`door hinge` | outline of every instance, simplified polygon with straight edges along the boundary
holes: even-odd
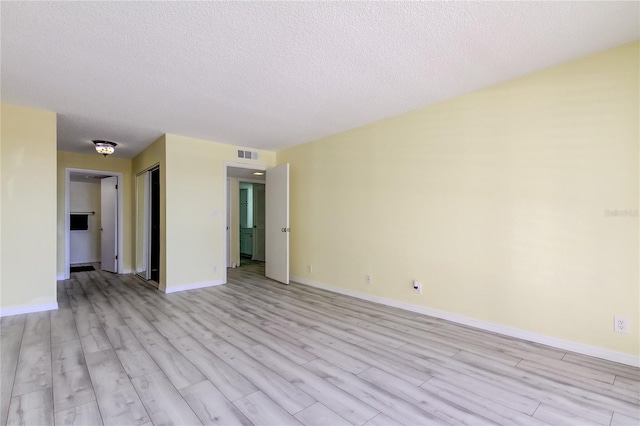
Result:
[[[116,183],[115,188],[116,189],[118,189],[118,185]]]
[[[118,259],[118,255],[116,255],[115,257],[116,261]]]

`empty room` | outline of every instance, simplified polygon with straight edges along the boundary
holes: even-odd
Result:
[[[286,2],[118,2],[0,2],[0,425],[242,425],[271,426],[564,425],[636,426],[640,424],[640,2]]]

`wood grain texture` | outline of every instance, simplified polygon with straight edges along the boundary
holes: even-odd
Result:
[[[432,378],[420,387],[450,403],[466,409],[475,414],[481,416],[490,420],[497,424],[508,426],[511,425],[532,425],[543,426],[545,423],[532,417],[529,415],[513,409],[485,397],[486,395],[480,395],[469,391],[464,388],[453,385],[437,378]]]
[[[294,385],[262,364],[258,362],[239,349],[226,342],[216,342],[207,345],[208,348],[221,359],[225,361],[244,376],[251,378],[251,382],[259,389],[270,398],[276,402],[288,412],[294,414],[315,403],[317,401]]]
[[[51,358],[51,333],[49,312],[28,314],[26,318],[14,382],[12,395],[14,396],[25,394],[52,387]]]
[[[250,355],[297,386],[318,401],[329,407],[339,415],[354,424],[361,425],[377,415],[379,411],[336,386],[286,358],[264,346],[257,346],[244,350]]]
[[[351,424],[343,418],[320,403],[318,402],[297,413],[295,416],[302,424],[309,426],[350,426]]]
[[[157,364],[143,347],[128,326],[124,325],[106,329],[107,335],[117,355],[129,377],[132,378],[152,373],[160,370]]]
[[[204,425],[239,425],[248,426],[252,424],[210,381],[205,381],[180,390],[181,394]]]
[[[53,425],[54,423],[52,392],[52,388],[47,388],[40,390],[15,396],[11,400],[7,424],[10,425],[22,425],[27,426],[36,425],[40,426]]]
[[[570,426],[595,426],[599,424],[591,421],[590,421],[582,417],[571,414],[545,404],[541,404],[536,410],[533,416],[534,417],[549,424],[560,424]]]
[[[138,336],[143,346],[151,357],[174,385],[178,389],[203,381],[206,379],[191,362],[186,358],[162,335],[158,332],[149,332]]]
[[[390,374],[376,368],[371,368],[357,376],[382,389],[414,405],[431,414],[435,417],[451,425],[487,425],[494,424],[489,420],[465,408],[452,403],[441,398],[436,394],[431,393],[421,388],[410,384]]]
[[[202,424],[186,402],[172,384],[161,371],[134,378],[132,382],[137,392],[146,408],[153,423],[160,425],[177,424],[198,425]]]
[[[53,384],[54,406],[55,412],[65,410],[94,401],[96,399],[92,383],[87,369],[85,365],[80,365],[74,368],[69,368],[62,371],[54,371],[53,376]]]
[[[301,426],[300,422],[280,406],[267,397],[263,392],[259,391],[233,402],[234,404],[254,425],[275,426]]]
[[[336,367],[325,361],[319,359],[304,365],[307,369],[345,391],[390,417],[399,422],[418,425],[419,424],[445,424],[447,423],[420,408],[401,399],[356,376]]]
[[[74,273],[70,280],[58,282],[59,311],[0,318],[0,361],[2,386],[0,424],[109,425],[195,424],[220,425],[412,425],[590,425],[615,426],[640,424],[640,369],[560,350],[296,284],[284,286],[264,278],[263,264],[252,262],[243,268],[228,270],[229,284],[166,295],[130,275],[117,275],[98,271]]]
[[[97,402],[93,401],[82,405],[76,406],[66,410],[55,412],[55,422],[56,426],[89,426],[87,425],[98,426],[103,425],[102,419],[100,413]]]
[[[87,364],[95,391],[98,404],[105,424],[122,424],[141,425],[150,421],[149,417],[140,399],[113,350],[94,352],[86,354]]]
[[[178,339],[172,340],[172,344],[186,357],[191,360],[194,364],[220,392],[232,401],[256,392],[259,389],[236,370],[213,353],[191,336],[186,336]]]
[[[18,315],[10,317],[5,317],[0,319],[0,414],[0,424],[6,424],[14,383],[16,371],[22,340],[26,315]]]
[[[381,413],[372,419],[365,423],[365,426],[402,426],[402,424],[387,416]]]

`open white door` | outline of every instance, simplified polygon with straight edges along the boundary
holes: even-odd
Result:
[[[266,185],[265,234],[266,256],[265,275],[269,278],[289,285],[289,164],[285,164],[266,171]]]
[[[101,179],[101,269],[110,272],[117,273],[117,190],[118,178],[114,176]]]

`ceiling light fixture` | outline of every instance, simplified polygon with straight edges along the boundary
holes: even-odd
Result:
[[[100,140],[94,140],[93,143],[95,144],[95,148],[98,153],[103,155],[105,157],[108,155],[113,154],[117,145],[116,143],[108,141]]]
[[[254,174],[252,175],[261,176],[265,174],[264,172],[260,172],[257,171],[252,173]]]

